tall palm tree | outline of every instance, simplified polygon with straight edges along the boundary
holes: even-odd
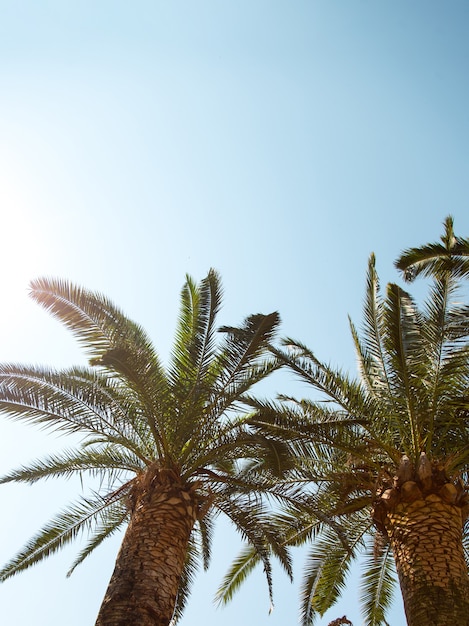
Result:
[[[180,316],[169,366],[164,368],[144,330],[129,319],[105,297],[59,280],[41,279],[32,282],[31,297],[69,328],[88,352],[91,367],[76,367],[59,372],[49,368],[8,365],[0,366],[0,410],[7,416],[63,433],[82,436],[75,447],[10,472],[1,482],[33,482],[50,477],[90,476],[99,478],[102,489],[84,497],[46,524],[0,572],[2,581],[57,551],[83,531],[89,531],[89,539],[71,567],[70,572],[102,542],[120,528],[127,527],[113,573],[96,622],[97,626],[166,626],[181,615],[199,558],[208,565],[214,519],[220,512],[227,516],[263,562],[269,585],[271,575],[269,555],[275,553],[289,572],[289,558],[267,513],[266,497],[283,497],[278,479],[288,458],[286,445],[251,430],[242,411],[244,394],[276,368],[266,349],[280,321],[277,313],[249,316],[241,327],[222,327],[223,340],[217,343],[215,320],[222,300],[219,275],[213,269],[198,286],[188,277],[182,290]]]
[[[468,567],[469,545],[468,505],[469,452],[469,324],[466,307],[458,301],[458,272],[447,271],[436,276],[426,300],[420,308],[410,294],[395,284],[389,284],[384,298],[380,292],[373,255],[369,263],[362,333],[350,323],[361,375],[357,379],[320,361],[305,345],[289,338],[282,349],[274,349],[277,358],[319,393],[311,399],[282,398],[277,403],[257,403],[258,414],[252,423],[262,432],[295,442],[302,465],[300,477],[312,486],[284,512],[281,520],[288,529],[291,546],[312,541],[302,588],[302,624],[311,624],[317,612],[322,615],[339,597],[351,564],[356,557],[366,555],[361,596],[366,625],[384,624],[397,569],[408,626],[469,624],[469,586]],[[219,592],[222,598],[232,592],[231,585],[236,573],[236,563]]]

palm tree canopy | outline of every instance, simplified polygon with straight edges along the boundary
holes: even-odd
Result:
[[[302,625],[312,624],[316,613],[323,614],[340,596],[352,562],[360,554],[365,554],[365,567],[362,582],[362,604],[366,625],[382,624],[390,604],[395,575],[393,559],[389,543],[383,539],[383,509],[376,504],[393,492],[392,487],[403,483],[428,468],[444,484],[450,482],[457,491],[461,506],[468,506],[463,484],[467,484],[469,465],[468,429],[469,425],[469,327],[466,307],[458,301],[458,273],[450,272],[435,279],[425,302],[420,308],[410,294],[396,284],[389,284],[382,297],[373,254],[369,261],[362,333],[350,322],[358,361],[359,379],[322,362],[300,341],[284,339],[282,349],[271,348],[278,359],[320,394],[316,400],[282,397],[275,403],[257,403],[257,415],[251,422],[262,432],[294,441],[302,464],[299,476],[310,487],[285,511],[281,521],[288,530],[290,546],[311,542],[302,589]],[[221,596],[229,589],[229,576],[219,592]],[[469,546],[469,529],[466,523],[465,543]],[[235,566],[230,572],[231,580],[236,578]]]
[[[396,267],[402,271],[406,280],[410,281],[420,275],[427,276],[435,275],[450,270],[459,277],[469,277],[469,239],[459,237],[454,234],[454,219],[449,215],[444,222],[445,231],[441,238],[441,244],[439,242],[405,250],[396,262]]]
[[[103,541],[128,522],[131,504],[144,474],[155,467],[170,474],[180,483],[194,485],[204,503],[188,552],[178,600],[177,616],[182,611],[199,556],[208,565],[213,521],[218,512],[227,515],[262,560],[270,586],[269,555],[274,551],[289,572],[289,558],[267,514],[265,495],[282,497],[278,479],[289,462],[287,445],[252,430],[243,406],[247,392],[279,366],[266,352],[279,324],[278,313],[250,315],[240,327],[215,327],[223,295],[218,274],[213,269],[198,285],[188,276],[181,292],[181,310],[169,366],[165,369],[144,329],[124,315],[108,298],[58,279],[36,279],[31,285],[32,298],[72,331],[90,358],[90,367],[74,367],[60,372],[52,368],[0,365],[0,412],[11,418],[35,424],[60,433],[81,435],[79,445],[11,471],[0,482],[33,482],[50,477],[88,476],[101,478],[102,489],[80,498],[43,527],[0,572],[1,581],[49,556],[84,531],[89,531],[88,541],[73,563],[69,573]]]

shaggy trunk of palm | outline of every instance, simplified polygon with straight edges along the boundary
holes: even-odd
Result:
[[[194,487],[182,487],[173,473],[162,470],[148,471],[135,490],[135,502],[130,522],[117,558],[116,564],[96,622],[96,626],[168,626],[173,615],[177,594],[186,556],[189,538],[197,516],[198,502]]]
[[[409,481],[408,486],[409,495],[413,488],[415,498],[404,498],[388,513],[385,525],[392,546],[401,588],[407,620],[409,626],[469,626],[469,578],[462,545],[463,511],[461,507],[447,502],[439,495],[431,493],[424,497],[419,491],[416,483]]]

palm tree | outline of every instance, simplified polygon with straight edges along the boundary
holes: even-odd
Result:
[[[397,569],[408,626],[469,624],[469,585],[468,568],[469,544],[468,505],[469,453],[469,324],[466,307],[457,301],[458,271],[446,271],[436,276],[424,305],[419,308],[411,295],[396,284],[389,284],[384,298],[380,292],[373,255],[369,263],[362,333],[350,323],[361,375],[357,379],[320,361],[311,350],[297,340],[285,339],[283,349],[273,349],[278,359],[319,394],[312,399],[299,400],[283,397],[276,403],[257,403],[258,413],[252,423],[261,432],[295,442],[302,465],[300,478],[311,485],[280,518],[289,533],[290,546],[311,542],[302,589],[302,625],[312,624],[316,613],[323,614],[340,596],[350,564],[361,554],[365,565],[360,596],[366,625],[384,624]],[[236,575],[236,563],[220,588],[219,597],[232,593],[230,585]]]
[[[212,270],[198,286],[188,276],[181,293],[181,311],[169,367],[164,369],[144,329],[130,320],[105,297],[59,280],[41,279],[32,282],[31,297],[71,330],[88,352],[91,367],[75,367],[61,372],[49,368],[8,365],[0,366],[0,410],[9,417],[36,424],[61,433],[80,435],[80,445],[12,471],[0,481],[34,482],[51,477],[90,476],[100,479],[101,490],[83,497],[45,525],[0,572],[2,581],[54,553],[84,531],[89,531],[89,539],[77,557],[69,573],[105,539],[127,525],[113,573],[96,622],[97,626],[166,626],[181,615],[199,559],[208,565],[214,519],[219,513],[225,514],[262,560],[270,588],[270,554],[274,553],[289,572],[289,558],[267,513],[267,497],[283,497],[278,478],[288,457],[286,445],[252,431],[242,410],[244,394],[276,368],[266,349],[280,321],[277,313],[249,316],[241,327],[222,327],[223,342],[217,343],[215,321],[222,300],[219,275]]]

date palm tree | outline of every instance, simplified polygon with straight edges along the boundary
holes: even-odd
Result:
[[[51,477],[89,476],[100,479],[101,490],[84,496],[45,525],[0,572],[2,581],[56,552],[83,531],[89,531],[88,540],[72,565],[70,572],[104,540],[119,529],[127,527],[113,573],[96,622],[97,626],[166,626],[181,615],[198,562],[208,565],[214,519],[219,513],[227,516],[263,562],[269,585],[271,574],[269,557],[274,552],[289,572],[290,565],[287,553],[266,511],[267,497],[283,497],[278,481],[288,457],[286,445],[252,431],[242,410],[244,394],[276,368],[266,349],[280,321],[277,313],[249,316],[241,327],[221,327],[222,340],[217,342],[215,322],[222,298],[219,276],[212,269],[198,286],[189,276],[182,289],[180,316],[169,366],[164,368],[144,330],[128,318],[105,297],[60,280],[42,279],[32,282],[31,297],[69,328],[88,352],[91,367],[76,367],[59,372],[50,368],[9,365],[0,366],[0,411],[9,417],[45,427],[56,432],[80,436],[80,444],[72,448],[16,469],[1,479],[2,484],[13,481],[31,483]]]
[[[279,361],[285,364],[317,394],[311,399],[280,398],[276,403],[257,403],[258,412],[253,424],[259,431],[293,441],[302,462],[301,478],[312,486],[280,518],[289,533],[289,545],[311,544],[302,587],[302,625],[311,624],[318,613],[322,615],[339,598],[352,562],[361,554],[365,564],[361,592],[362,606],[366,625],[384,624],[397,569],[408,626],[469,624],[469,587],[468,564],[469,547],[468,502],[469,454],[469,319],[466,306],[458,301],[459,271],[439,272],[423,305],[419,307],[410,294],[396,284],[388,284],[385,297],[381,295],[373,255],[369,263],[362,333],[350,324],[359,364],[359,379],[322,362],[303,343],[287,338],[282,349],[273,349]],[[218,594],[222,599],[232,593],[236,564],[228,574]]]

